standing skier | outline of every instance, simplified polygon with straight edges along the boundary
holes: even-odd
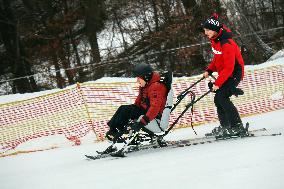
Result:
[[[167,89],[165,85],[159,82],[161,78],[157,72],[154,72],[151,66],[147,64],[142,63],[135,66],[133,72],[134,76],[137,77],[137,81],[139,85],[139,94],[136,99],[134,104],[130,105],[121,105],[117,110],[111,119],[108,123],[110,130],[106,133],[106,137],[111,140],[120,136],[123,132],[127,130],[125,127],[130,120],[136,120],[142,116],[142,118],[140,119],[131,126],[134,131],[139,131],[142,127],[147,125],[151,121],[155,118],[160,117],[164,109],[166,101],[167,95]]]
[[[218,72],[218,77],[213,85],[212,90],[216,93],[214,98],[214,102],[217,109],[218,116],[220,123],[220,127],[215,128],[212,132],[215,136],[219,136],[221,137],[225,135],[239,136],[243,136],[246,134],[246,130],[244,128],[239,114],[237,109],[229,98],[233,95],[243,95],[243,90],[236,88],[237,86],[243,78],[244,74],[244,62],[239,48],[235,41],[232,38],[232,34],[230,30],[219,22],[217,14],[213,14],[213,16],[209,18],[203,23],[203,27],[205,35],[209,38],[214,56],[211,62],[202,76],[207,77],[214,72]]]

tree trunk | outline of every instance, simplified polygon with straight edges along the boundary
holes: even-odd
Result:
[[[0,20],[7,20],[7,22],[1,23],[1,30],[0,30],[3,40],[4,46],[8,55],[10,59],[10,66],[14,77],[19,79],[13,81],[14,88],[13,92],[17,93],[17,92],[21,93],[32,92],[37,91],[38,87],[33,77],[32,76],[28,77],[31,78],[30,80],[25,76],[32,75],[31,67],[28,62],[25,61],[25,52],[23,47],[22,47],[20,39],[19,22],[16,21],[12,10],[11,3],[9,0],[3,0],[3,8],[0,9]]]
[[[83,69],[80,58],[76,43],[73,35],[72,30],[70,30],[71,42],[72,48],[75,54],[76,64],[77,68],[78,67],[76,71],[78,72],[78,82],[82,82],[86,81],[85,75]]]
[[[159,32],[159,20],[157,6],[156,0],[152,0],[151,2],[152,4],[154,16],[155,28],[156,33],[158,30]]]
[[[276,15],[275,6],[274,0],[270,0],[271,2],[272,9],[273,15],[273,19],[274,27],[277,27],[278,23],[277,25],[277,19]]]
[[[189,15],[190,15],[192,10],[195,6],[197,4],[195,0],[182,0],[182,3],[186,10],[186,14]]]
[[[225,7],[231,12],[231,16],[229,17],[230,21],[235,23],[235,25],[239,26],[239,31],[237,32],[241,34],[241,39],[249,49],[253,50],[252,54],[253,53],[258,54],[262,54],[263,58],[258,58],[260,59],[256,60],[261,62],[267,60],[274,52],[274,50],[265,43],[254,30],[251,23],[248,20],[245,13],[244,13],[242,8],[239,7],[238,2],[233,1],[229,1],[225,4],[223,0],[222,2],[223,2]],[[236,13],[238,13],[237,17],[235,17]],[[249,36],[250,40],[247,39]],[[246,37],[246,34],[250,34],[248,35]],[[261,52],[256,52],[259,51]]]
[[[85,18],[85,22],[86,34],[89,40],[89,41],[91,48],[91,63],[96,65],[94,72],[93,79],[97,79],[102,77],[104,74],[104,70],[102,65],[101,64],[101,60],[98,42],[97,35],[98,31],[99,32],[103,25],[104,16],[104,11],[103,6],[104,8],[104,2],[99,0],[84,0],[85,10],[85,14],[86,14]]]
[[[118,28],[122,38],[124,50],[128,49],[127,48],[127,43],[125,39],[123,29],[121,23],[121,19],[118,18],[118,15],[116,10],[112,11],[114,12],[114,16],[115,22]]]
[[[58,63],[58,59],[55,53],[52,57],[52,61],[55,68],[56,79],[57,87],[61,89],[64,88],[65,84],[65,81],[63,77],[61,76],[60,67]]]

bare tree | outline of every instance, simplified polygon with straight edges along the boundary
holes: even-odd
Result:
[[[234,23],[234,27],[236,31],[240,36],[241,40],[244,44],[251,52],[250,54],[255,57],[255,61],[260,62],[269,58],[274,52],[274,50],[261,39],[246,16],[249,13],[244,9],[247,5],[247,1],[238,0],[234,1],[228,0],[223,0],[223,5],[226,7],[229,14],[228,18],[230,19],[231,23]],[[245,34],[250,34],[248,35]]]
[[[7,57],[9,60],[10,64],[6,66],[11,67],[11,71],[14,77],[16,78],[20,77],[22,79],[13,80],[13,93],[33,92],[38,90],[38,88],[33,76],[32,77],[33,73],[31,67],[31,62],[29,62],[26,53],[23,43],[22,39],[24,34],[21,30],[21,24],[14,11],[23,12],[21,6],[16,10],[13,7],[13,3],[17,3],[15,1],[3,0],[0,3],[0,31],[2,38],[2,42],[5,48]],[[29,76],[30,77],[24,77]]]
[[[105,1],[103,0],[84,0],[83,3],[84,10],[85,16],[85,28],[87,37],[88,37],[91,48],[91,54],[92,62],[100,63],[101,61],[100,53],[99,49],[98,40],[98,32],[103,28],[104,24],[104,20],[106,19],[105,6]],[[96,79],[102,77],[104,73],[103,69],[104,68],[100,66],[93,70],[95,72],[93,78]]]

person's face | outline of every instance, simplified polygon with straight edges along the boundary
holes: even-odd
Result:
[[[217,36],[218,33],[215,31],[208,29],[204,28],[204,32],[206,36],[210,39],[215,38],[213,37]]]
[[[137,83],[138,83],[140,87],[145,87],[146,83],[147,82],[142,79],[143,78],[137,77]]]

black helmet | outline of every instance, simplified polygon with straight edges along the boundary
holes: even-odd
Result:
[[[150,81],[151,77],[152,79],[153,70],[151,66],[147,64],[143,63],[136,65],[133,70],[133,73],[135,77],[140,77],[146,81],[146,82]]]

